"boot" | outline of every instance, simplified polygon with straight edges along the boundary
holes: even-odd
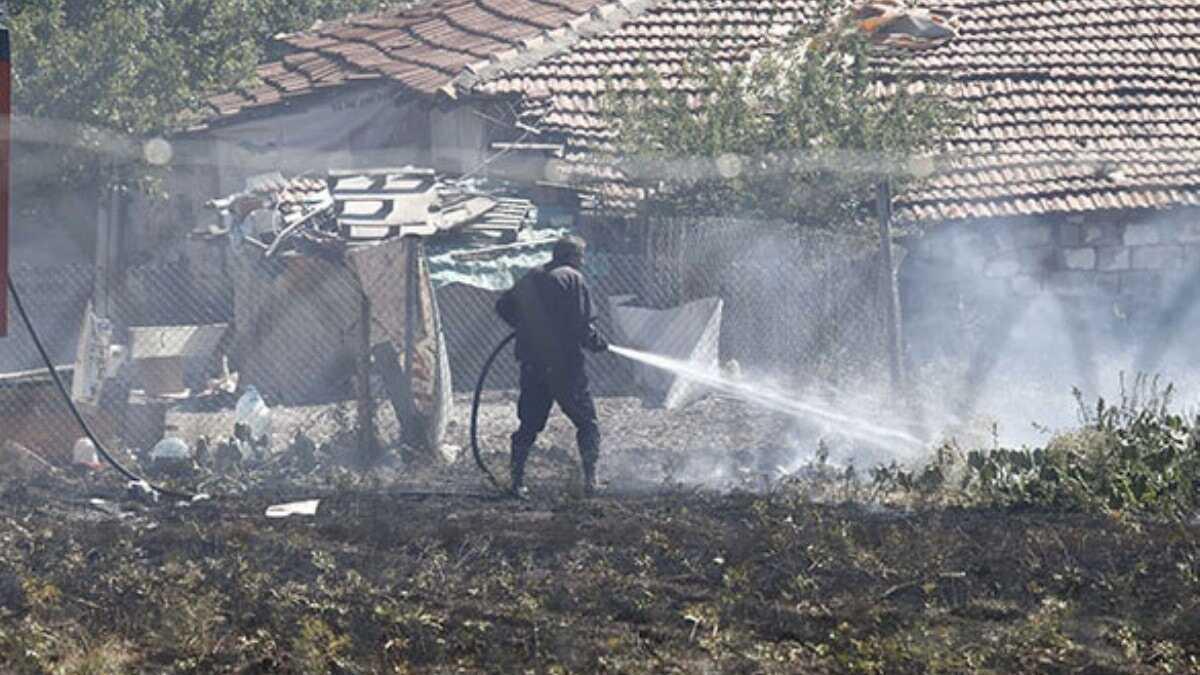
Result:
[[[528,447],[520,448],[514,446],[512,449],[510,469],[511,473],[511,493],[513,497],[522,500],[529,500],[529,493],[524,484],[525,463],[530,450]]]
[[[597,491],[596,463],[595,459],[584,459],[582,463],[583,473],[583,489],[585,497],[594,497]]]
[[[585,497],[593,497],[598,491],[597,465],[601,452],[601,439],[598,427],[594,421],[589,425],[584,425],[578,429],[576,439],[582,467],[583,489]]]

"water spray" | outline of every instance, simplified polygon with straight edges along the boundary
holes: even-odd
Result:
[[[915,449],[923,448],[925,444],[910,434],[846,415],[814,403],[798,400],[781,392],[759,385],[734,380],[711,370],[698,367],[688,362],[625,347],[610,346],[610,351],[622,357],[661,369],[756,405],[799,418],[837,423],[844,434],[858,440],[879,444],[900,444]]]
[[[849,437],[876,445],[899,445],[912,449],[923,449],[926,444],[910,434],[846,415],[815,403],[803,401],[764,386],[738,381],[684,361],[622,346],[610,345],[608,351],[624,358],[666,371],[753,404],[797,418],[838,424],[841,433]],[[470,420],[470,439],[472,452],[477,465],[494,487],[503,490],[500,482],[483,461],[478,442],[478,416],[482,394],[488,374],[498,355],[516,336],[515,332],[505,337],[486,359],[475,387]]]

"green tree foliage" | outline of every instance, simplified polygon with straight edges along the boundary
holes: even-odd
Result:
[[[697,50],[677,79],[665,79],[647,69],[645,91],[634,95],[611,95],[605,109],[617,130],[618,164],[626,174],[653,192],[647,207],[676,213],[757,215],[815,227],[845,229],[863,221],[873,186],[886,176],[898,185],[929,169],[927,159],[961,122],[965,111],[946,96],[945,83],[915,73],[896,57],[883,61],[864,35],[846,17],[844,4],[825,0],[811,21],[772,48],[763,49],[751,58],[732,64],[711,46]]]
[[[115,153],[138,157],[121,139],[145,137],[170,131],[205,97],[250,78],[259,59],[279,55],[280,47],[271,39],[275,34],[306,28],[316,20],[377,8],[379,0],[19,0],[9,3],[13,52],[13,101],[15,113],[36,121],[39,139],[63,149],[57,178],[69,180],[94,179],[105,155]]]

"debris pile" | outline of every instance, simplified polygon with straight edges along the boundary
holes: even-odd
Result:
[[[235,234],[237,239],[262,250],[268,258],[289,250],[308,252],[315,247],[342,246],[374,242],[409,235],[421,236],[464,235],[476,244],[501,244],[515,242],[532,226],[537,217],[532,201],[518,197],[511,189],[480,180],[450,180],[429,169],[406,167],[356,170],[330,170],[322,179],[306,174],[286,179],[280,172],[250,178],[242,192],[208,202],[207,206],[219,213],[221,223],[209,231],[214,234]]]
[[[954,39],[958,33],[953,17],[922,8],[910,7],[896,0],[870,0],[857,8],[855,15],[860,30],[866,34],[874,45],[905,50],[923,50],[938,47]]]

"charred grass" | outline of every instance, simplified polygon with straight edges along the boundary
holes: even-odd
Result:
[[[543,498],[526,505],[484,497],[355,491],[328,494],[315,518],[274,521],[261,518],[269,499],[255,496],[150,511],[118,519],[90,515],[35,485],[6,487],[0,497],[0,671],[81,673],[136,672],[886,672],[1194,672],[1200,668],[1200,546],[1193,526],[1060,512],[942,507],[901,511],[817,504],[793,491],[722,495],[691,491],[595,499]]]

